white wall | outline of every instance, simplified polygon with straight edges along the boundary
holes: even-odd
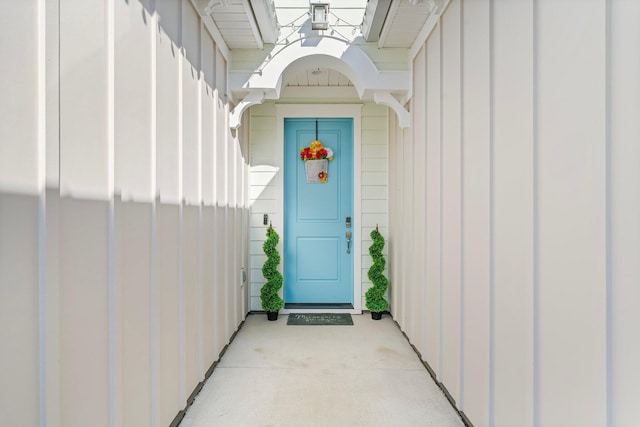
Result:
[[[638,311],[640,272],[637,263],[640,247],[640,177],[636,165],[639,153],[640,73],[640,33],[632,18],[640,13],[638,2],[627,0],[537,0],[452,0],[425,42],[413,49],[414,96],[410,103],[413,127],[410,133],[398,131],[391,119],[391,225],[393,313],[396,319],[465,415],[477,426],[625,426],[637,423],[640,393],[639,344],[631,329],[640,322]],[[416,170],[416,164],[426,164],[426,171]],[[425,271],[410,267],[415,264],[425,265]],[[416,307],[416,296],[425,302]]]
[[[261,269],[266,257],[263,252],[262,245],[266,236],[266,228],[263,224],[263,215],[267,214],[274,225],[282,224],[282,202],[277,199],[282,190],[283,180],[281,142],[276,144],[277,132],[276,103],[270,102],[250,107],[250,163],[249,186],[250,222],[249,252],[250,260],[250,310],[261,310],[260,289],[265,282]],[[381,233],[386,237],[388,221],[388,172],[387,107],[365,102],[361,111],[361,177],[354,182],[360,182],[361,200],[354,203],[361,203],[361,218],[354,218],[354,224],[360,225],[361,269],[361,301],[364,308],[364,295],[371,285],[367,277],[367,272],[372,263],[367,250],[371,243],[370,232],[378,225]],[[303,105],[318,101],[311,98],[288,99],[282,98],[280,102],[288,104],[299,103]],[[345,103],[347,98],[322,100],[326,103]],[[358,102],[356,98],[348,101]],[[387,246],[383,252],[387,255]]]
[[[243,320],[247,305],[241,270],[245,266],[243,225],[248,217],[243,186],[248,170],[247,143],[229,131],[226,95],[226,60],[203,26],[190,0],[146,2],[117,0],[95,3],[71,0],[49,2],[5,2],[1,7],[2,71],[0,117],[0,336],[5,344],[0,350],[0,418],[4,424],[32,426],[169,425]]]

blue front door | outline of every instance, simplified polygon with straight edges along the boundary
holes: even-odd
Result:
[[[353,242],[356,237],[351,219],[353,214],[353,119],[302,119],[292,118],[284,120],[284,195],[285,219],[284,234],[284,298],[286,303],[306,303],[353,304]],[[300,159],[300,149],[309,146],[315,139],[333,151],[333,160],[328,162],[326,182],[307,183],[304,161]],[[351,233],[351,242],[346,237],[346,232]]]

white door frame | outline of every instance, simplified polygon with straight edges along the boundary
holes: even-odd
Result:
[[[280,154],[281,164],[284,165],[284,118],[353,118],[353,124],[353,223],[355,238],[353,242],[353,255],[354,259],[353,266],[353,309],[285,309],[280,312],[284,314],[295,313],[328,312],[362,314],[362,281],[361,260],[362,256],[361,247],[362,238],[361,191],[361,124],[362,104],[276,104],[277,129],[276,148]],[[277,213],[275,226],[284,231],[284,173],[278,174]],[[280,253],[283,253],[282,239],[279,244]]]

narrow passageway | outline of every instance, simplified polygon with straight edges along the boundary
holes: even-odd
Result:
[[[182,421],[181,427],[240,426],[463,426],[462,421],[436,385],[390,316],[374,322],[368,315],[354,315],[354,326],[301,326],[287,325],[287,316],[281,315],[276,322],[268,322],[265,315],[256,314],[248,316],[243,326]]]

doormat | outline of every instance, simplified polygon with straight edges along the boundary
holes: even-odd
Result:
[[[353,325],[353,321],[349,313],[294,313],[288,315],[287,325]]]

